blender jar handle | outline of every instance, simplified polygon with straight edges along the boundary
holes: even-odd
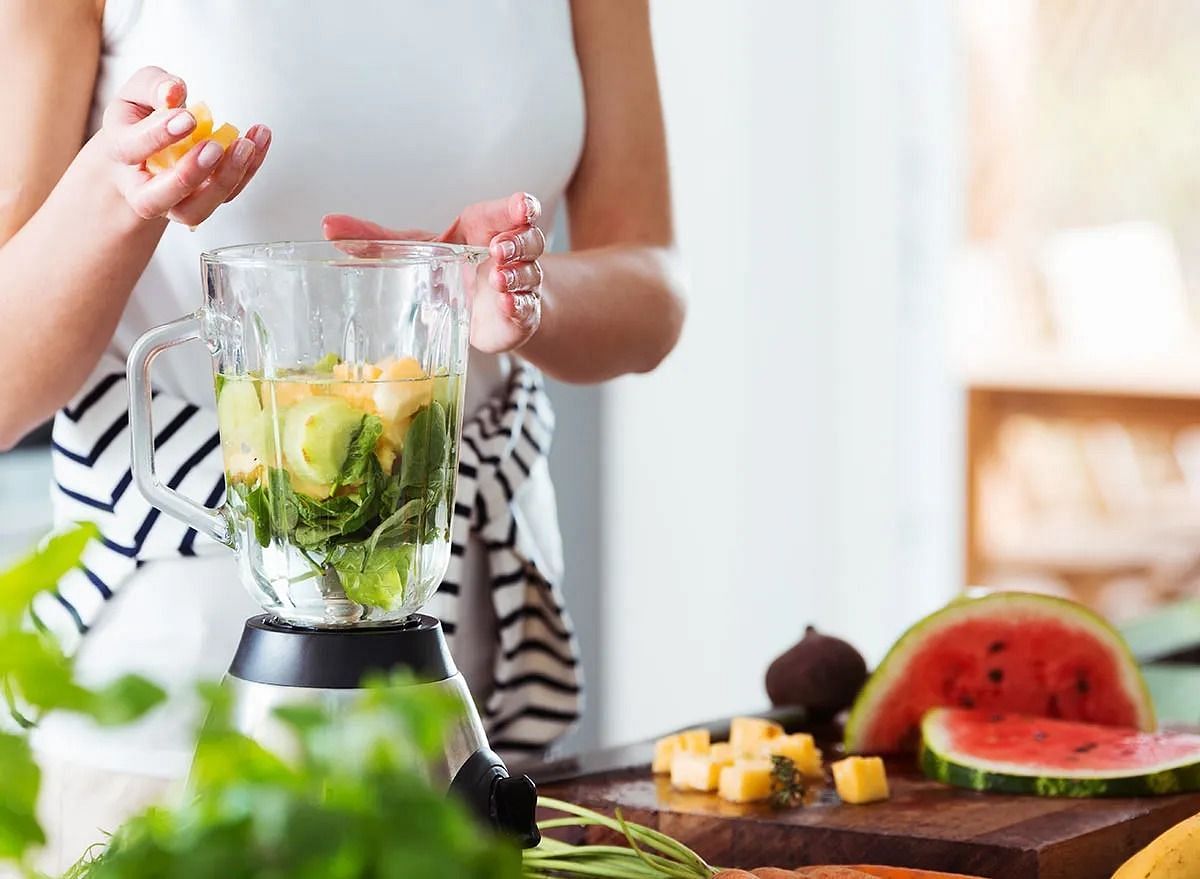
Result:
[[[203,340],[204,315],[201,310],[181,319],[153,328],[142,335],[131,348],[127,365],[127,377],[129,386],[132,465],[134,479],[138,488],[150,503],[226,546],[235,547],[234,532],[226,506],[210,509],[164,485],[156,476],[150,371],[153,361],[162,351],[184,342]]]

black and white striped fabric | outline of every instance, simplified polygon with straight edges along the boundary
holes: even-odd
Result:
[[[445,581],[428,610],[442,619],[453,652],[467,542],[474,536],[486,549],[490,594],[498,625],[493,692],[482,709],[492,747],[510,754],[542,750],[578,720],[583,697],[578,647],[560,589],[561,562],[547,458],[555,420],[540,372],[522,363],[511,372],[505,392],[490,401],[463,427],[457,496],[453,516],[451,563]],[[40,595],[34,607],[34,624],[55,634],[68,651],[74,652],[103,612],[106,603],[138,567],[155,559],[229,551],[150,505],[131,482],[128,398],[123,363],[106,359],[92,381],[55,418],[52,444],[55,516],[59,523],[84,520],[96,521],[103,539],[86,550],[81,569],[65,578],[56,591]],[[170,487],[214,507],[224,499],[225,481],[214,411],[156,391],[152,401],[157,469]]]

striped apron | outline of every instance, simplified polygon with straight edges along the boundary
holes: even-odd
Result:
[[[511,757],[540,752],[574,725],[582,709],[582,684],[578,646],[560,588],[563,566],[548,458],[555,420],[540,372],[517,360],[503,393],[488,401],[463,427],[452,529],[452,555],[446,578],[427,611],[441,618],[453,653],[468,540],[484,546],[499,644],[494,645],[494,686],[480,710],[493,748]],[[55,634],[70,653],[76,651],[111,597],[140,565],[158,559],[229,551],[150,505],[131,482],[128,397],[123,364],[106,358],[93,380],[56,416],[52,442],[55,513],[59,523],[86,519],[96,522],[103,538],[86,550],[80,570],[67,576],[55,591],[40,595],[34,605],[34,624]],[[214,412],[157,391],[151,398],[157,470],[168,486],[215,507],[225,498],[225,479]]]

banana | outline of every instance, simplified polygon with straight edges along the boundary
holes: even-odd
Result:
[[[1113,875],[1113,879],[1200,879],[1200,813],[1169,829],[1123,864]]]

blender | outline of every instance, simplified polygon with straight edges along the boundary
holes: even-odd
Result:
[[[474,812],[527,845],[536,844],[535,790],[529,778],[511,778],[503,762],[489,747],[474,702],[450,655],[439,621],[419,612],[437,590],[449,562],[475,265],[487,255],[483,249],[441,243],[388,241],[321,241],[241,245],[202,254],[203,307],[191,315],[148,331],[133,345],[128,362],[133,471],[138,487],[153,505],[235,551],[241,580],[266,613],[249,619],[227,676],[236,727],[266,746],[285,755],[292,745],[290,733],[274,714],[280,705],[311,704],[336,713],[359,697],[365,676],[404,671],[413,684],[447,692],[461,707],[440,758],[427,767],[431,781],[462,797]],[[203,341],[212,356],[219,434],[226,477],[226,502],[212,510],[176,492],[156,476],[150,369],[158,353],[187,341]]]

